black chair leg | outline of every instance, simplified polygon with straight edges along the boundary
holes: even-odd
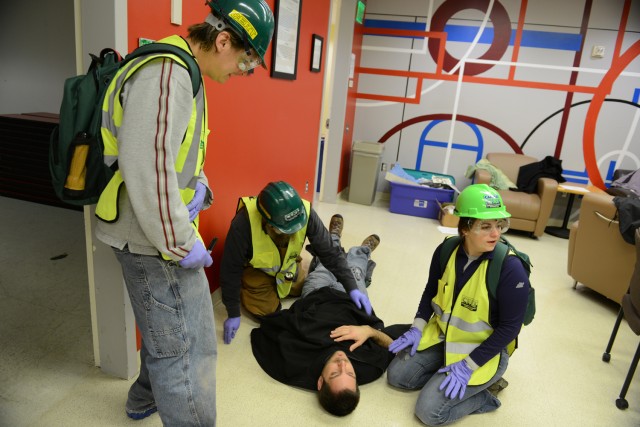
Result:
[[[611,336],[605,351],[602,356],[602,360],[606,362],[610,362],[610,353],[616,337],[619,327],[624,316],[623,310],[624,309],[620,308]]]
[[[619,397],[616,401],[616,406],[620,409],[624,409],[628,408],[628,403],[625,398],[639,361],[640,359],[640,344],[639,344],[633,359]]]

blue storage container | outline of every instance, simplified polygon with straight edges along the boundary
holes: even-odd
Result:
[[[448,180],[451,184],[455,185],[455,178],[451,175],[437,173],[425,171],[409,169],[403,168],[404,172],[416,179],[423,179],[441,183],[449,184]]]
[[[454,190],[450,189],[446,189],[434,188],[426,186],[411,185],[397,182],[390,182],[391,189],[390,196],[390,212],[421,217],[438,219],[439,207],[438,203],[453,202]]]

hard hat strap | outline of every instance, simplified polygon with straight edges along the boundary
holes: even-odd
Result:
[[[210,14],[206,17],[205,22],[206,22],[215,28],[216,30],[221,31],[228,28],[228,25],[221,19],[212,14]]]

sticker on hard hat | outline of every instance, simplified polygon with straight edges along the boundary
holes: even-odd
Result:
[[[284,215],[285,222],[286,221],[290,221],[299,216],[301,212],[300,208],[296,208],[296,209]]]
[[[243,14],[234,9],[230,14],[229,12],[229,17],[235,21],[244,28],[248,35],[251,39],[255,39],[258,33],[254,26],[251,23]]]
[[[486,195],[484,196],[485,202],[485,208],[499,208],[502,206],[499,198],[495,196],[491,195]]]

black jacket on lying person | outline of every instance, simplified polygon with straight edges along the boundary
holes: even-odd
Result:
[[[331,331],[343,325],[368,325],[376,329],[380,329],[394,340],[408,329],[411,325],[394,325],[383,329],[383,322],[374,315],[369,316],[362,310],[357,308],[346,293],[326,287],[318,290],[294,302],[290,308],[265,316],[261,322],[261,327],[251,330],[251,341],[254,357],[265,372],[274,379],[285,384],[310,390],[317,390],[317,382],[325,363],[334,352],[342,350],[352,362],[359,385],[370,383],[378,378],[383,374],[394,355],[385,348],[375,343],[370,339],[352,352],[348,351],[353,341],[336,342],[329,336]]]

